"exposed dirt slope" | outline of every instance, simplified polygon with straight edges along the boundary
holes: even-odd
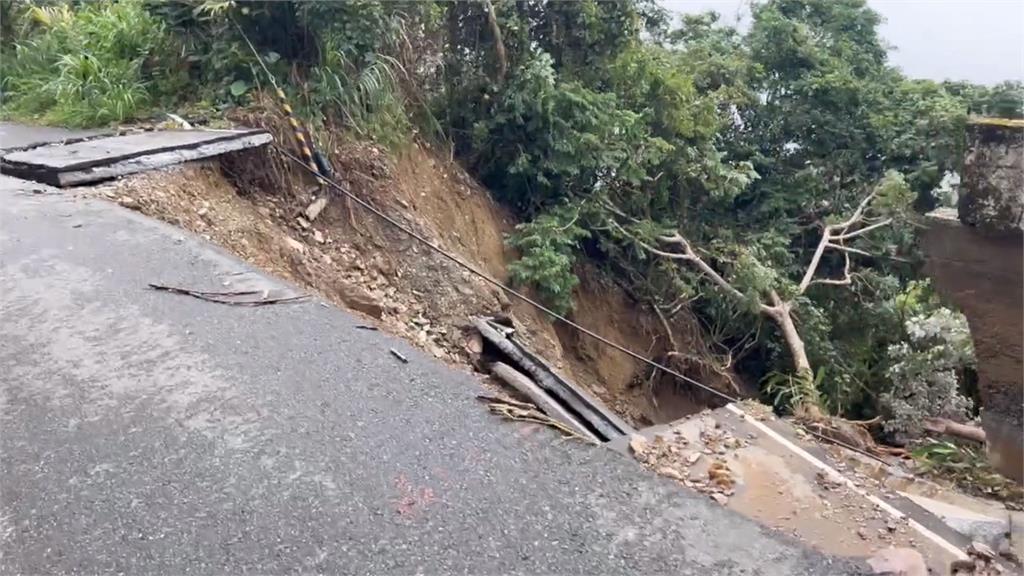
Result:
[[[562,326],[556,328],[544,314],[437,255],[347,200],[336,198],[312,225],[296,217],[306,205],[312,181],[269,150],[137,175],[91,191],[204,236],[250,262],[319,293],[331,301],[379,319],[385,329],[407,337],[438,357],[452,363],[467,363],[467,320],[474,315],[508,314],[530,345],[565,373],[636,424],[667,421],[695,410],[697,402],[670,391],[656,390],[657,403],[650,402],[645,368],[625,355]],[[356,195],[504,283],[508,280],[506,264],[516,256],[505,246],[504,237],[514,226],[513,218],[459,167],[416,145],[395,159],[371,145],[337,145],[332,155],[337,173]],[[657,318],[635,302],[598,270],[582,265],[574,320],[642,354],[657,355],[664,346],[663,330]],[[673,322],[676,341],[696,359],[708,355],[691,318],[684,311]],[[727,379],[701,367],[691,375],[725,389]]]

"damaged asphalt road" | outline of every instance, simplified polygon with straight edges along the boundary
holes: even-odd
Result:
[[[313,300],[257,307],[229,306],[145,288],[151,281],[204,290],[261,289],[282,297],[295,291],[184,232],[103,201],[75,199],[68,194],[26,192],[8,179],[0,189],[0,474],[0,573],[370,573],[776,575],[860,573],[861,566],[825,557],[652,474],[615,452],[560,440],[551,431],[521,428],[493,417],[474,399],[480,390],[472,375],[454,370],[384,333],[359,329],[360,318]],[[391,348],[409,360],[396,362]]]

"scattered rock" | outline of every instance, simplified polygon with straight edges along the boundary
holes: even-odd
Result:
[[[314,229],[313,232],[313,239],[318,243],[322,244],[326,241],[322,233],[318,230]]]
[[[878,551],[866,561],[875,575],[902,576],[928,576],[928,568],[921,554],[915,550],[907,548],[887,548]]]
[[[479,356],[483,351],[484,346],[482,337],[477,331],[470,331],[466,337],[463,346],[466,351],[473,356]]]
[[[308,220],[311,221],[315,220],[320,213],[327,205],[327,197],[321,197],[316,199],[305,209],[303,213]]]
[[[735,484],[731,471],[724,462],[716,460],[709,467],[707,474],[710,481],[716,486],[720,488],[729,489],[733,488]]]
[[[996,560],[996,553],[988,546],[980,542],[974,541],[968,547],[966,551],[968,555],[976,558],[980,558],[989,561]]]
[[[132,197],[126,196],[118,198],[117,202],[123,207],[135,210],[139,209],[141,206],[137,200]]]
[[[719,504],[725,506],[728,502],[728,498],[724,495],[718,492],[710,494],[711,498]]]
[[[817,471],[816,478],[818,485],[827,490],[836,490],[844,485],[843,479],[823,471]]]
[[[284,242],[292,249],[303,255],[306,251],[306,246],[302,243],[289,236],[285,235],[284,238]]]
[[[699,452],[693,452],[685,457],[686,464],[691,466],[697,462],[703,455]]]
[[[334,292],[341,301],[348,307],[352,309],[378,319],[382,318],[383,314],[384,308],[380,300],[371,295],[368,291],[356,285],[342,282],[338,282],[332,286]]]
[[[629,444],[630,448],[635,455],[642,455],[647,448],[649,444],[647,439],[637,434],[632,434],[630,437]]]
[[[449,355],[443,348],[432,342],[428,342],[426,346],[427,351],[435,357],[439,359],[447,359]]]
[[[667,466],[663,466],[657,470],[658,474],[678,481],[682,481],[685,479],[680,472],[674,468]]]

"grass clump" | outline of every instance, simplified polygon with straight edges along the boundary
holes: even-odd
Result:
[[[97,126],[133,119],[145,114],[159,99],[161,94],[173,94],[174,63],[164,55],[170,54],[170,38],[162,23],[148,13],[141,0],[103,0],[84,4],[73,9],[66,5],[47,6],[29,5],[20,15],[20,28],[0,68],[0,84],[3,90],[3,115],[12,118],[78,127]]]

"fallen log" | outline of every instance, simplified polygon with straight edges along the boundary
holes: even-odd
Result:
[[[928,431],[934,434],[946,435],[969,440],[984,444],[986,441],[986,434],[984,430],[979,427],[955,422],[945,418],[926,418],[923,423],[923,427]]]

